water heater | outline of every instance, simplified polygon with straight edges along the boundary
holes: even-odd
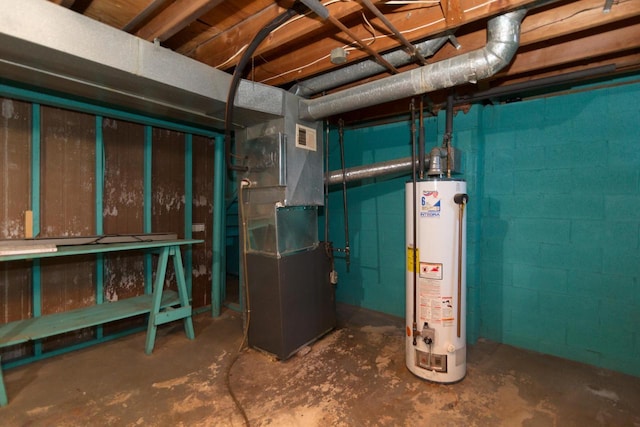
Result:
[[[466,301],[466,220],[465,206],[467,201],[466,181],[440,178],[421,181],[406,183],[406,231],[407,253],[406,294],[406,365],[413,374],[428,380],[441,383],[452,383],[462,380],[466,373],[466,327],[465,323]]]

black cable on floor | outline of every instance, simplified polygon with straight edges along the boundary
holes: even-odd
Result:
[[[243,347],[246,340],[246,333],[247,332],[243,333],[243,338],[240,346],[234,354],[232,358],[231,362],[228,366],[225,375],[225,382],[228,392],[232,399],[236,407],[242,416],[246,427],[250,427],[250,423],[247,415],[242,405],[236,396],[231,386],[230,377],[231,371],[234,365],[237,361],[241,352]],[[245,332],[249,329],[245,327]]]
[[[247,223],[244,208],[244,201],[243,192],[244,188],[250,186],[250,181],[243,179],[238,193],[239,207],[239,211],[241,220],[242,256],[242,267],[244,274],[242,279],[244,294],[244,325],[242,339],[238,348],[234,354],[225,374],[225,382],[228,392],[242,416],[246,427],[250,427],[250,423],[247,415],[241,403],[233,391],[230,380],[230,376],[232,368],[239,358],[241,352],[248,340],[248,333],[250,321],[250,313],[251,315],[248,281],[248,276],[247,259],[246,255],[247,251]]]

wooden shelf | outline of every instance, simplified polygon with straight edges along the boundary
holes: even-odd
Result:
[[[0,347],[4,347],[44,338],[88,327],[94,326],[143,314],[150,313],[152,306],[152,294],[139,296],[82,308],[64,312],[11,322],[0,326]],[[161,307],[166,308],[180,303],[177,292],[164,289],[162,297]]]
[[[180,245],[200,244],[203,240],[185,239],[172,239],[168,240],[123,242],[119,243],[97,243],[78,245],[56,246],[54,252],[50,247],[32,248],[32,241],[9,244],[5,241],[3,245],[5,255],[0,255],[0,262],[67,256],[139,250],[150,252],[157,252],[159,256],[152,294],[139,296],[58,313],[11,322],[0,326],[0,348],[24,343],[80,329],[99,325],[143,314],[149,314],[145,347],[145,353],[152,354],[158,325],[178,320],[183,320],[187,339],[195,339],[192,318],[192,309],[189,300],[181,257]],[[173,258],[173,263],[178,292],[163,289],[169,258]],[[8,405],[8,399],[0,365],[0,406]]]

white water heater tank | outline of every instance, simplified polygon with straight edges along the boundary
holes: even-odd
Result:
[[[406,186],[406,231],[407,253],[406,286],[406,365],[413,374],[428,380],[441,383],[452,383],[462,380],[466,373],[466,327],[465,323],[466,301],[466,181],[447,179],[430,179],[415,183],[408,182]],[[414,205],[416,218],[416,230],[414,243]]]

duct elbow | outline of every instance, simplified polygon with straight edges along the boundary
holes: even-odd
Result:
[[[355,88],[351,88],[315,99],[300,99],[300,118],[304,120],[318,120],[336,114],[403,98],[418,95],[467,83],[474,83],[492,76],[510,63],[519,47],[520,24],[526,13],[524,9],[491,18],[488,27],[488,42],[484,48],[421,67],[376,81],[363,84]],[[341,83],[334,79],[330,85]]]
[[[488,37],[489,41],[484,50],[486,65],[482,70],[489,76],[495,74],[511,62],[520,44],[520,31],[521,23],[526,13],[526,8],[492,18],[489,22],[488,31]]]

